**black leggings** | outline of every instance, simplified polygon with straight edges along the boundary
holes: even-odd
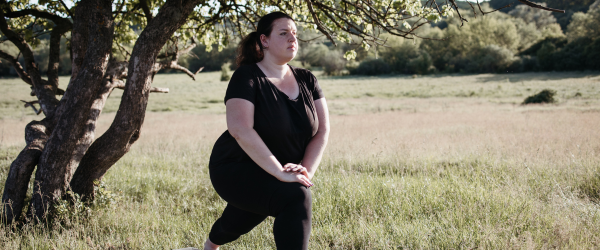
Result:
[[[290,183],[282,182],[269,174],[253,162],[236,162],[209,167],[211,181],[217,193],[228,203],[220,218],[213,225],[209,237],[212,242],[219,245],[234,241],[242,235],[247,233],[269,216],[275,216],[273,228],[274,237],[277,249],[291,250],[298,249],[304,250],[308,249],[308,244],[311,228],[311,209],[312,203],[310,189],[297,182]]]

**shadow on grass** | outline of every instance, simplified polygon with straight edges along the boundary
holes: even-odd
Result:
[[[600,203],[600,173],[595,173],[597,174],[592,175],[582,182],[579,186],[580,192],[581,190],[580,197],[581,198],[587,198],[596,203]]]

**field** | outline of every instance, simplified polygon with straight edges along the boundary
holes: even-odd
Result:
[[[599,249],[600,242],[600,72],[580,72],[576,73],[553,73],[363,77],[328,77],[317,75],[326,95],[331,112],[331,137],[319,170],[313,180],[313,228],[309,249]],[[207,161],[214,141],[225,129],[223,97],[227,83],[219,81],[220,72],[200,74],[197,83],[183,75],[156,75],[154,86],[171,88],[169,94],[151,94],[141,138],[125,156],[105,176],[99,199],[91,206],[61,207],[60,219],[51,225],[0,226],[0,249],[172,249],[192,246],[201,247],[213,222],[223,210],[225,203],[214,191],[208,177]],[[5,180],[9,166],[24,144],[24,126],[33,119],[42,119],[23,107],[19,100],[31,100],[28,86],[17,79],[0,79],[0,179]],[[269,218],[248,234],[221,249],[275,249],[271,230],[273,219]],[[524,98],[547,88],[557,91],[557,104],[520,105]],[[100,132],[108,129],[122,92],[117,89],[109,99],[99,124]],[[61,82],[65,87],[69,78],[62,78]]]

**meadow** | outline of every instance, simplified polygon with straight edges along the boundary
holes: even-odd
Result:
[[[331,110],[331,135],[323,160],[313,180],[313,225],[310,249],[600,249],[600,128],[600,73],[596,72],[362,77],[325,77],[316,72]],[[207,165],[212,146],[218,136],[226,130],[223,99],[227,83],[219,81],[220,72],[200,73],[196,82],[181,74],[164,74],[155,76],[154,86],[171,88],[168,94],[151,93],[141,137],[129,153],[110,169],[99,188],[99,197],[91,206],[77,203],[73,206],[62,204],[56,221],[49,225],[0,226],[0,249],[171,249],[202,246],[212,224],[224,209],[225,203],[215,192],[209,179]],[[10,164],[24,145],[24,126],[33,119],[41,119],[18,100],[31,100],[28,86],[17,79],[0,79],[0,180],[5,180]],[[269,218],[251,232],[221,249],[275,249],[271,228],[274,218]],[[121,90],[115,90],[108,101],[98,125],[99,133],[107,129],[118,106]],[[519,105],[525,98],[547,88],[557,91],[557,103],[538,105]],[[60,78],[64,87],[69,78]]]

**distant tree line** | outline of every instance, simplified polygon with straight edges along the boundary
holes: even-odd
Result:
[[[388,36],[387,46],[375,48],[375,52],[370,52],[357,63],[349,63],[345,66],[351,74],[372,75],[395,73],[422,74],[441,72],[488,73],[538,71],[557,71],[596,70],[600,69],[600,0],[588,5],[588,11],[574,13],[564,31],[552,12],[530,8],[524,5],[518,5],[506,12],[498,11],[481,17],[465,11],[463,15],[470,15],[468,24],[462,26],[458,18],[448,18],[428,29],[422,29],[420,35],[431,39],[418,39],[412,40]],[[492,10],[490,6],[486,11]]]

